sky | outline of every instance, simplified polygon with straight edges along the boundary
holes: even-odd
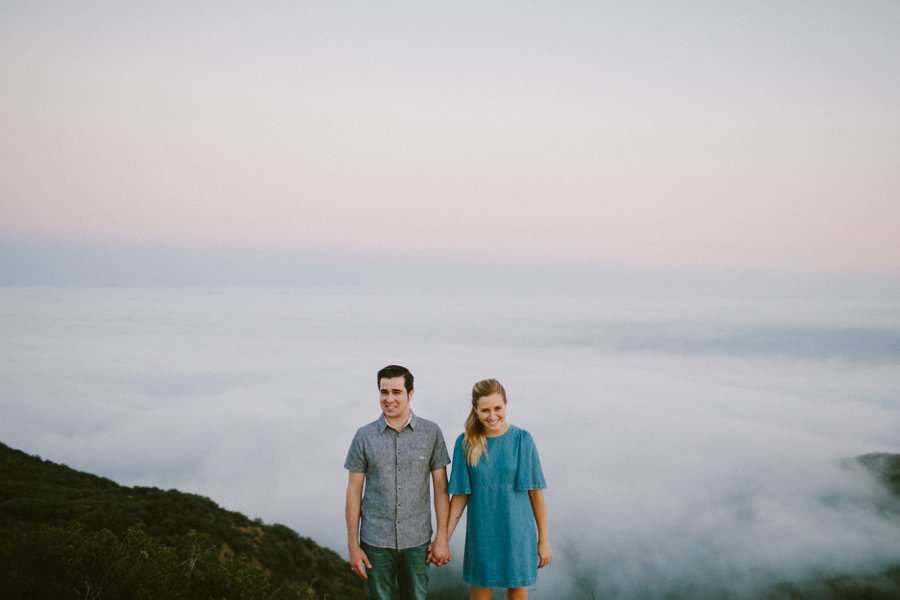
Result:
[[[548,486],[545,492],[554,562],[539,574],[536,598],[626,598],[760,596],[767,585],[846,574],[874,573],[900,562],[898,503],[851,459],[872,452],[900,453],[900,307],[895,294],[823,294],[767,289],[743,294],[597,288],[447,288],[425,287],[399,293],[393,286],[358,288],[65,288],[0,286],[0,440],[11,447],[127,484],[203,494],[229,510],[287,526],[345,556],[344,501],[347,477],[343,464],[353,433],[380,415],[375,373],[387,363],[406,364],[416,376],[412,410],[440,425],[449,446],[462,430],[474,381],[496,376],[508,390],[508,421],[529,431],[536,440]],[[461,586],[464,526],[453,539],[454,564],[434,576]]]
[[[236,255],[316,264],[321,274],[336,260],[349,269],[358,260],[563,267],[745,269],[788,272],[900,274],[900,37],[900,7],[894,2],[491,2],[417,3],[307,2],[1,2],[0,7],[0,243],[6,256],[0,274],[4,283],[129,281],[180,262],[201,273],[208,256],[229,257],[222,277],[239,282],[248,269]],[[98,273],[100,263],[119,260],[122,267]]]

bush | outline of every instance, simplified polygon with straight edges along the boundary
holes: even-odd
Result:
[[[273,597],[273,591],[262,569],[244,558],[229,562],[218,562],[214,547],[206,536],[191,532],[179,548],[160,544],[139,527],[132,527],[120,538],[108,530],[88,531],[81,524],[65,527],[42,525],[34,530],[0,529],[0,561],[6,566],[0,574],[0,588],[4,597],[21,599],[74,598],[89,600],[111,599],[136,600],[267,599]],[[313,598],[299,589],[289,593],[278,589],[278,598]]]

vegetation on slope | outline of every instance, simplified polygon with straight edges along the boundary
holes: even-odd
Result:
[[[364,584],[351,574],[347,564],[340,556],[282,525],[267,525],[218,506],[210,499],[196,495],[144,487],[123,487],[109,480],[36,458],[0,443],[0,595],[11,598],[138,598],[341,599],[364,598]]]
[[[855,574],[812,581],[793,583],[786,583],[775,587],[768,597],[773,600],[800,600],[824,598],[835,600],[896,600],[900,595],[900,565],[894,565],[879,573]],[[871,474],[885,486],[887,492],[882,500],[876,500],[875,508],[887,519],[896,519],[900,514],[900,455],[879,453],[874,453],[861,456],[855,459],[868,469]]]

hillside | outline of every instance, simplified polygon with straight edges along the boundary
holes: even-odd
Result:
[[[879,573],[856,574],[811,581],[783,584],[775,587],[767,598],[773,600],[789,599],[800,600],[825,598],[833,600],[894,600],[900,597],[900,565],[895,565]],[[861,456],[854,459],[866,467],[869,472],[885,486],[887,492],[882,500],[877,503],[876,509],[888,519],[900,519],[900,455],[879,453],[873,453]]]
[[[269,525],[222,508],[207,498],[174,490],[165,491],[155,488],[121,486],[112,481],[31,456],[0,443],[0,596],[7,598],[199,598],[348,599],[365,597],[364,584],[350,573],[347,563],[338,555],[282,525]]]
[[[859,457],[859,461],[864,465],[900,500],[900,455],[880,453],[874,453]]]

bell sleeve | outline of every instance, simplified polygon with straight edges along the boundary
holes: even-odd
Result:
[[[515,490],[520,491],[543,489],[547,487],[544,477],[537,449],[533,439],[529,432],[522,430],[519,442],[517,469],[515,481]]]
[[[472,489],[471,480],[463,446],[463,434],[460,434],[455,443],[454,448],[448,490],[450,494],[472,494]]]

